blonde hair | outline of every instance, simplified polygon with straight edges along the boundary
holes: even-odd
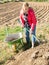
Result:
[[[24,2],[22,8],[25,6],[29,7],[29,3],[25,2],[25,4]]]
[[[25,2],[25,4],[24,2],[21,10],[20,13],[24,13],[23,12],[24,5],[25,6],[29,7],[29,3]]]

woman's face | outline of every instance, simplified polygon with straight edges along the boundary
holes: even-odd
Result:
[[[23,9],[26,14],[28,11],[29,6],[28,8],[28,6],[24,6]]]

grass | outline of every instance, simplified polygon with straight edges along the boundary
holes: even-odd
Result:
[[[8,44],[6,44],[4,42],[0,44],[0,65],[2,65],[2,64],[4,65],[5,62],[10,58],[11,58],[11,56],[13,56],[13,52],[11,52],[11,49],[9,48]],[[10,28],[10,27],[8,27],[8,32],[10,34],[10,33],[18,33],[18,32],[21,32],[22,29],[21,29],[21,27],[17,26],[18,27]],[[0,29],[0,41],[4,41],[5,38],[6,37],[6,28],[4,27],[4,28]],[[10,52],[11,52],[11,53]]]
[[[41,41],[45,40],[49,40],[49,36],[48,38],[49,34],[49,22],[44,22],[46,23],[39,23],[37,26],[37,35],[38,39],[42,40]]]
[[[0,56],[0,65],[4,65],[6,61],[12,57],[13,55],[13,53],[10,53],[10,48],[8,53],[8,51],[4,49],[3,52],[1,49]]]
[[[21,32],[21,27],[18,26],[14,28],[10,28],[9,26],[8,31],[9,32],[6,32],[6,28],[5,27],[1,29],[0,30],[0,40],[2,40],[3,41],[7,33],[9,34],[12,33],[16,33]]]

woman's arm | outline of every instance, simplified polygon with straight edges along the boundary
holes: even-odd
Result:
[[[31,28],[31,30],[34,30],[34,26],[35,27],[37,22],[35,14],[33,10],[30,11],[32,23]]]
[[[23,28],[24,26],[24,20],[22,16],[24,15],[20,14],[20,20],[22,24]]]

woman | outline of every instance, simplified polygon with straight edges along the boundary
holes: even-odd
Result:
[[[20,11],[20,20],[22,24],[23,29],[25,27],[26,28],[26,32],[25,32],[26,33],[26,40],[28,44],[30,42],[30,38],[29,38],[29,31],[30,31],[31,34],[36,35],[36,22],[37,22],[33,9],[31,7],[30,8],[28,3],[24,3],[21,11]],[[35,43],[35,38],[32,36],[32,49],[34,47],[34,43]],[[28,31],[28,30],[30,30]]]

